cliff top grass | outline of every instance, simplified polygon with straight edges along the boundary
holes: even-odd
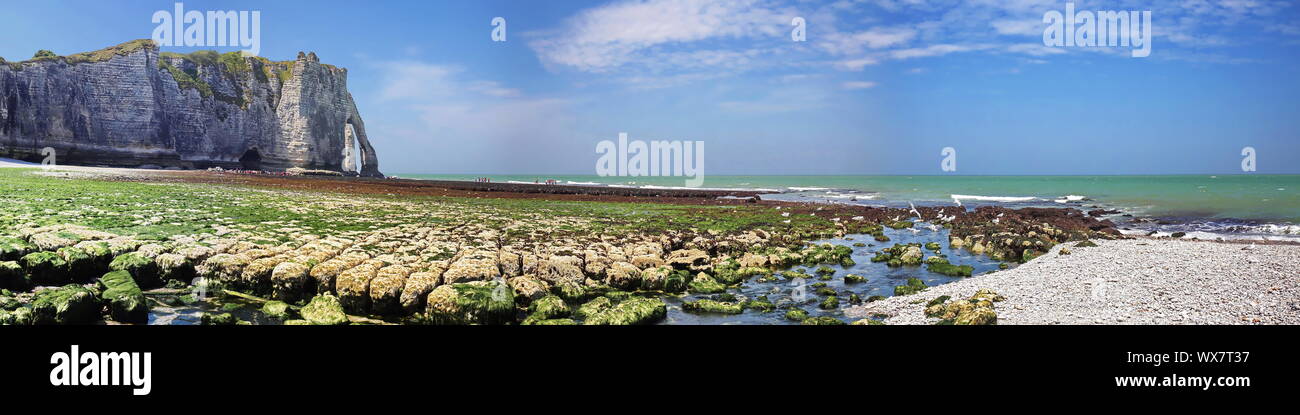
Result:
[[[72,65],[83,63],[92,63],[106,61],[116,56],[124,56],[148,48],[157,49],[156,44],[150,39],[137,39],[95,51],[78,53],[66,56],[60,56],[49,50],[39,50],[31,59],[20,62],[7,62],[0,57],[0,63],[5,63],[15,70],[21,70],[23,64],[47,61],[62,61]]]

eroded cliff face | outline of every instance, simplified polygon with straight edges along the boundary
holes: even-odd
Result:
[[[35,59],[19,63],[0,63],[0,156],[39,162],[44,146],[56,149],[57,163],[132,167],[146,165],[187,168],[221,167],[278,170],[296,167],[347,172],[357,170],[361,176],[381,177],[375,153],[366,136],[364,124],[346,87],[347,69],[321,64],[315,55],[300,53],[295,61],[275,62],[263,58],[205,52],[183,55],[160,52],[151,40],[137,40],[99,51],[61,57]],[[360,151],[360,160],[349,157],[351,151]]]

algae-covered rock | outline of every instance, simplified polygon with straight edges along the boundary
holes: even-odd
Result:
[[[129,252],[116,256],[109,266],[110,270],[117,271],[128,271],[139,286],[143,289],[147,289],[159,287],[163,285],[159,274],[159,270],[155,262],[150,258],[135,252]]]
[[[701,272],[689,283],[690,292],[695,293],[708,294],[719,293],[725,291],[726,286],[710,277],[708,274]]]
[[[425,301],[428,295],[437,285],[440,278],[438,274],[430,272],[416,272],[409,275],[403,288],[400,298],[400,303],[402,308],[406,313],[411,314],[417,313],[425,309],[426,305]]]
[[[538,324],[542,321],[567,317],[571,314],[571,310],[567,304],[559,297],[555,295],[548,295],[532,302],[529,307],[529,316],[524,320],[523,324],[527,325]]]
[[[307,287],[310,280],[309,272],[310,268],[305,264],[294,261],[287,261],[276,265],[271,274],[272,297],[284,301],[296,301],[307,293]]]
[[[10,289],[18,291],[26,291],[32,289],[32,283],[22,266],[16,261],[0,261],[0,289]]]
[[[821,316],[819,317],[815,317],[804,319],[801,324],[806,325],[846,325],[846,323],[841,320],[837,319],[833,317],[825,316]]]
[[[837,296],[832,295],[826,298],[819,304],[819,308],[826,310],[833,310],[839,308],[839,301]]]
[[[620,290],[634,290],[640,288],[642,284],[642,271],[631,263],[623,262],[614,262],[605,270],[607,277],[607,281],[610,286]]]
[[[42,286],[49,286],[62,285],[71,282],[70,276],[66,271],[66,261],[55,252],[42,251],[28,254],[22,257],[20,262],[29,277],[32,284]]]
[[[300,311],[302,318],[314,325],[340,325],[348,323],[348,318],[337,298],[330,294],[322,294],[316,296],[305,306]]]
[[[64,260],[67,274],[72,281],[79,282],[87,282],[102,274],[104,270],[100,269],[94,258],[79,248],[69,246],[60,248],[55,252]]]
[[[866,318],[857,320],[849,325],[886,325],[882,322],[874,319]]]
[[[287,321],[290,317],[290,308],[288,304],[281,301],[270,301],[265,303],[261,309],[262,312],[268,316],[283,321]]]
[[[784,316],[787,320],[796,321],[802,321],[808,318],[807,312],[801,309],[792,309],[786,312]]]
[[[411,272],[409,268],[401,265],[392,265],[379,270],[375,278],[369,282],[371,312],[382,315],[389,314],[397,314],[402,310],[400,300],[402,290],[405,285],[407,277]]]
[[[190,282],[196,275],[195,268],[190,260],[184,255],[177,253],[164,253],[155,257],[154,261],[159,270],[159,277],[165,281],[177,281]]]
[[[598,297],[579,306],[573,313],[574,317],[585,319],[589,318],[612,307],[613,301],[606,297]]]
[[[203,313],[200,318],[201,325],[235,325],[239,323],[239,320],[233,315],[229,313]]]
[[[429,320],[435,324],[509,324],[515,322],[515,293],[508,285],[500,281],[472,281],[467,283],[458,283],[439,286],[430,293],[427,299],[426,313]]]
[[[70,284],[62,287],[46,289],[37,293],[32,302],[32,318],[33,324],[43,325],[54,324],[90,324],[100,320],[101,304],[98,297],[94,291],[79,285]]]
[[[536,325],[577,325],[578,323],[574,320],[567,318],[562,318],[558,319],[552,319],[536,321],[527,324]]]
[[[14,237],[4,236],[0,236],[0,261],[15,261],[36,250],[35,246],[23,239]]]
[[[927,264],[927,268],[929,271],[945,275],[952,276],[968,277],[972,275],[973,267],[968,265],[954,265],[945,261]]]
[[[908,295],[920,292],[927,288],[926,284],[918,278],[911,277],[913,278],[908,278],[907,283],[904,285],[895,286],[894,291],[894,295],[897,296]]]
[[[667,306],[662,300],[654,298],[636,297],[631,297],[608,309],[601,311],[583,321],[584,325],[639,325],[655,323],[665,318],[667,314]]]
[[[109,315],[114,321],[143,324],[148,322],[149,307],[147,301],[140,288],[128,272],[119,270],[106,273],[98,280],[102,290],[100,298],[109,305]]]
[[[744,303],[744,308],[766,313],[776,310],[776,306],[765,297],[757,299],[751,300]]]
[[[674,270],[665,277],[664,282],[663,291],[670,293],[680,293],[686,291],[689,286],[693,281],[692,275],[689,271],[681,270]]]
[[[844,284],[850,284],[863,283],[867,281],[865,277],[855,274],[849,274],[844,277]]]
[[[682,304],[682,309],[687,312],[700,313],[742,314],[744,309],[744,305],[727,302],[723,302],[705,299],[689,301]]]

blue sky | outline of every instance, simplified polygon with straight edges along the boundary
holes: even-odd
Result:
[[[1300,173],[1300,6],[1269,0],[1077,1],[1079,10],[1151,10],[1155,34],[1150,58],[1132,58],[1128,48],[1051,48],[1043,46],[1044,12],[1065,10],[1065,1],[1040,0],[721,1],[667,0],[615,1],[299,1],[185,1],[186,10],[261,10],[261,55],[276,60],[292,59],[298,51],[315,51],[324,62],[349,68],[349,83],[386,173],[594,174],[596,143],[626,131],[632,139],[705,141],[707,174],[940,174],[941,148],[958,149],[958,174],[1111,174],[1240,172],[1242,146],[1256,148],[1260,173]],[[69,55],[151,35],[154,10],[171,10],[174,2],[15,1],[0,9],[0,55],[12,61],[28,58],[39,48]],[[491,20],[498,15],[507,19],[507,42],[491,42]],[[807,42],[790,41],[792,17],[807,20]],[[206,48],[166,47],[181,53]]]

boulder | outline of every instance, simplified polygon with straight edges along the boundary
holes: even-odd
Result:
[[[682,303],[682,307],[683,311],[695,313],[708,313],[731,314],[742,314],[745,305],[728,302],[723,302],[705,299],[690,301]]]
[[[515,293],[506,283],[495,281],[473,281],[466,283],[457,283],[438,286],[427,297],[426,317],[434,324],[509,324],[515,322]]]
[[[143,324],[148,323],[149,308],[148,303],[139,286],[128,272],[119,270],[104,274],[99,280],[101,292],[100,299],[109,305],[109,316],[115,321],[130,323]]]
[[[369,311],[370,301],[369,289],[371,280],[376,277],[379,267],[378,260],[370,260],[339,274],[335,282],[335,288],[340,302],[346,311],[355,314],[364,314]]]
[[[66,261],[55,252],[42,251],[28,254],[22,257],[20,261],[32,284],[42,286],[54,286],[70,283],[71,279],[66,272]]]
[[[300,299],[307,294],[307,288],[311,278],[309,274],[310,269],[307,265],[294,261],[286,261],[276,265],[271,274],[272,297],[278,300],[292,302]]]
[[[407,276],[411,273],[409,268],[401,265],[392,265],[380,269],[374,279],[370,283],[370,296],[371,310],[374,314],[385,315],[398,314],[402,309],[400,302],[401,294],[406,282]]]
[[[638,325],[651,324],[663,320],[667,313],[667,305],[661,300],[656,298],[634,297],[622,301],[610,308],[597,312],[582,322],[586,325]]]
[[[0,261],[0,289],[9,289],[19,291],[26,291],[32,289],[32,283],[22,266],[16,261]]]
[[[408,275],[402,287],[399,299],[399,304],[404,313],[411,314],[422,312],[426,306],[425,302],[428,295],[439,283],[440,278],[439,274],[440,270],[435,270],[436,272],[414,272]]]
[[[346,252],[314,266],[309,274],[314,282],[316,289],[316,293],[322,294],[335,292],[335,280],[340,273],[357,266],[370,259],[369,255],[363,252]]]
[[[641,270],[631,263],[625,262],[614,262],[606,269],[607,283],[613,288],[621,290],[634,290],[641,287],[642,280],[642,274]]]
[[[510,286],[518,295],[517,302],[530,304],[548,294],[548,288],[544,282],[530,275],[510,278],[507,282]]]
[[[52,288],[39,291],[35,296],[32,302],[32,324],[42,325],[57,324],[61,325],[72,324],[90,324],[100,320],[100,314],[101,304],[96,292],[83,286],[70,284],[57,288]]]
[[[300,313],[303,319],[314,325],[338,325],[347,324],[349,320],[340,303],[337,298],[329,294],[322,294],[316,296],[305,306],[301,309]]]

